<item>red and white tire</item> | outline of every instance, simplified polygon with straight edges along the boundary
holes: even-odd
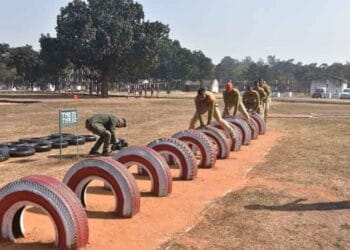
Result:
[[[64,178],[63,181],[76,195],[84,207],[86,206],[86,191],[89,184],[92,180],[99,179],[103,180],[105,183],[107,182],[113,193],[116,201],[115,212],[119,217],[126,218],[130,218],[140,210],[140,193],[136,182],[131,173],[127,170],[123,164],[106,157],[102,157],[94,159],[86,159],[79,162],[74,165],[69,169]]]
[[[232,143],[230,150],[233,151],[240,151],[241,148],[243,135],[241,129],[240,131],[239,127],[231,123],[228,124],[234,129],[235,133],[233,137],[231,137],[217,121],[215,121],[211,123],[211,125],[223,131],[228,138],[231,139]]]
[[[259,114],[255,113],[250,113],[250,117],[256,121],[258,125],[259,129],[259,133],[260,135],[264,135],[266,132],[266,124],[262,117]]]
[[[23,213],[26,206],[33,206],[38,207],[45,211],[50,218],[55,228],[56,234],[56,238],[55,245],[61,249],[78,249],[85,246],[88,242],[89,232],[87,218],[85,211],[78,200],[70,189],[62,183],[52,177],[42,176],[29,176],[6,185],[0,189],[0,216],[1,238],[7,240],[13,241],[17,238],[24,237]]]
[[[259,133],[259,129],[258,125],[254,119],[252,119],[251,118],[250,123],[248,123],[249,126],[251,130],[251,137],[252,135],[251,139],[253,140],[256,140],[258,137]]]
[[[179,131],[172,136],[174,138],[180,139],[182,141],[186,142],[195,154],[197,149],[199,150],[201,155],[201,159],[199,165],[199,167],[206,168],[210,168],[214,167],[216,160],[216,148],[215,146],[209,138],[203,133],[199,131],[195,130],[188,129],[188,130]]]
[[[197,130],[202,132],[213,140],[217,146],[217,158],[220,159],[226,159],[229,157],[230,151],[232,144],[232,139],[226,136],[224,132],[221,130],[213,126],[206,126],[205,128],[201,129],[202,128],[197,129]]]
[[[175,138],[162,138],[154,141],[150,142],[147,146],[158,152],[159,154],[163,156],[165,160],[167,160],[170,165],[172,161],[175,162],[180,166],[180,171],[179,178],[183,180],[193,180],[197,175],[197,164],[195,156],[192,151],[187,145],[187,144]]]
[[[166,196],[172,192],[172,178],[169,166],[162,156],[154,150],[148,147],[138,146],[132,146],[123,149],[117,152],[113,155],[113,159],[123,164],[128,168],[133,165],[136,165],[143,170],[147,172],[151,179],[152,183],[152,188],[151,192],[160,197]]]
[[[249,126],[246,121],[238,117],[232,117],[228,118],[225,118],[225,120],[237,126],[241,131],[243,136],[242,140],[242,144],[245,145],[249,145],[252,137],[251,134],[251,130]]]

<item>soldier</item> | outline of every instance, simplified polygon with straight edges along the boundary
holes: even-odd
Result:
[[[195,126],[195,125],[198,120],[200,121],[200,125],[201,127],[205,127],[205,125],[202,118],[202,115],[208,112],[208,116],[207,125],[209,125],[210,124],[213,117],[217,120],[224,129],[233,137],[234,137],[234,131],[232,127],[226,121],[222,119],[215,96],[214,97],[213,93],[208,92],[203,88],[199,88],[197,92],[197,95],[195,99],[196,112],[191,120],[189,128],[194,130]]]
[[[252,112],[259,113],[260,111],[260,97],[258,92],[254,90],[252,86],[249,86],[247,90],[243,95],[243,102],[248,112]]]
[[[86,129],[99,136],[100,137],[91,149],[89,153],[90,155],[94,155],[98,154],[98,151],[102,143],[104,142],[102,156],[110,156],[111,154],[108,148],[111,143],[114,144],[118,142],[115,136],[115,128],[119,128],[126,127],[126,120],[123,118],[118,119],[115,115],[111,114],[106,114],[100,113],[94,115],[86,120]]]
[[[264,119],[266,123],[267,119],[268,113],[269,110],[271,101],[272,93],[271,87],[264,81],[261,79],[259,79],[259,87],[263,88],[266,93],[267,93],[267,97],[265,101],[264,102],[264,111],[263,109],[264,115]]]
[[[248,122],[250,121],[250,118],[242,102],[239,90],[235,88],[234,87],[231,81],[230,81],[226,84],[226,88],[223,94],[224,103],[225,105],[224,110],[222,115],[224,118],[229,117],[230,113],[230,111],[233,107],[233,111],[232,116],[236,116],[238,110],[243,115],[244,119]]]
[[[266,102],[267,98],[267,94],[264,89],[259,86],[259,82],[257,81],[255,81],[254,84],[254,90],[258,92],[260,99],[260,104],[259,102],[260,107],[259,110],[259,114],[262,116],[264,116],[264,103]]]

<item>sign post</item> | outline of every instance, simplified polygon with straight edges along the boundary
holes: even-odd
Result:
[[[79,156],[79,152],[78,133],[78,114],[77,109],[67,109],[65,110],[59,110],[59,126],[60,146],[60,159],[62,159],[62,129],[65,127],[74,126],[75,124],[76,130],[76,135],[77,155],[77,159]]]

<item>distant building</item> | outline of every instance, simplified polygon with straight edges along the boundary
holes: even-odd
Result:
[[[310,92],[310,96],[314,93],[317,88],[326,88],[326,93],[332,95],[332,97],[338,97],[344,88],[347,88],[348,84],[348,80],[344,79],[344,78],[331,75],[326,75],[324,76],[319,78],[311,81]]]
[[[204,80],[203,83],[203,87],[204,87],[209,91],[210,91],[214,93],[218,93],[219,91],[219,83],[217,79],[212,80],[214,81],[208,80]],[[185,91],[197,91],[201,86],[201,85],[200,81],[188,81],[190,80],[184,82],[183,89]]]

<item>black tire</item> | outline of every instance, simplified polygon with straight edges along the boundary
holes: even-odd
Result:
[[[58,141],[56,141],[52,143],[52,148],[56,149],[60,149],[58,148],[62,147],[60,148],[64,148],[68,147],[69,144],[68,141],[62,141],[61,143]]]
[[[6,146],[0,146],[0,162],[7,160],[9,157],[9,148]]]
[[[43,140],[41,137],[30,137],[28,138],[23,138],[19,139],[19,142],[26,143],[35,143],[39,142]]]
[[[93,135],[83,135],[81,136],[85,137],[85,141],[88,142],[93,142],[97,140],[97,136]]]
[[[35,154],[35,149],[33,147],[25,146],[18,146],[10,148],[9,153],[11,157],[25,157],[30,156]]]
[[[60,134],[59,133],[55,133],[53,134],[52,134],[49,136],[51,139],[60,138]],[[61,133],[62,137],[75,137],[75,135],[74,134],[66,133],[62,133],[62,135]]]
[[[86,140],[84,136],[75,136],[73,137],[68,141],[69,145],[81,145],[85,144]]]
[[[34,147],[36,152],[46,152],[51,150],[52,148],[52,143],[40,142]]]

